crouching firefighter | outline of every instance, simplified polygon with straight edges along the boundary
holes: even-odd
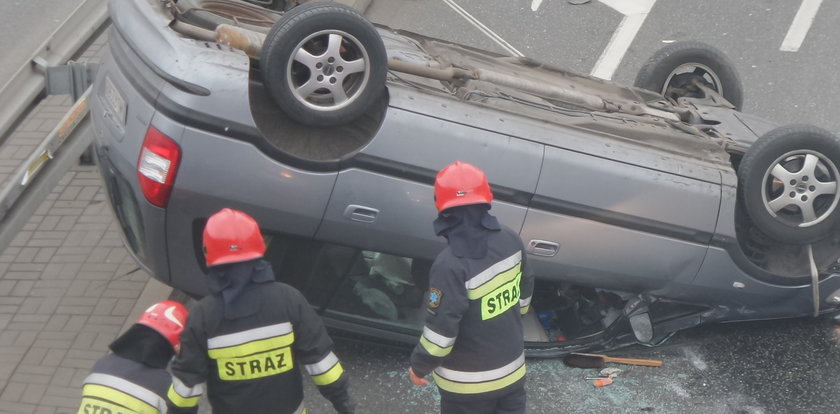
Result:
[[[171,382],[171,376],[165,369],[173,355],[178,352],[180,345],[179,336],[183,329],[187,318],[187,309],[178,302],[167,300],[153,305],[144,312],[136,323],[109,345],[112,352],[96,362],[90,374],[84,381],[82,400],[78,414],[103,413],[124,413],[155,414],[166,413],[166,395]]]
[[[348,392],[348,377],[333,350],[333,344],[320,319],[299,291],[289,285],[275,281],[271,265],[262,258],[266,248],[257,222],[244,212],[226,208],[210,216],[202,236],[208,268],[208,286],[211,293],[193,306],[182,336],[182,350],[172,363],[172,385],[168,393],[170,413],[197,413],[199,398],[205,389],[214,414],[304,413],[302,371],[308,373],[324,397],[328,399],[339,413],[354,413],[354,404]]]
[[[416,385],[428,385],[425,376],[431,372],[441,395],[441,413],[524,413],[526,404],[524,340],[521,316],[528,312],[533,288],[533,282],[519,235],[488,213],[493,197],[485,173],[473,165],[457,161],[438,172],[435,182],[435,203],[439,214],[433,225],[436,234],[447,239],[448,245],[436,258],[430,271],[426,324],[421,337],[410,358],[409,378]]]

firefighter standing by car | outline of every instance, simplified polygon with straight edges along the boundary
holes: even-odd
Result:
[[[199,398],[205,388],[214,414],[249,413],[304,413],[302,370],[309,374],[323,396],[329,399],[338,413],[354,413],[354,405],[348,392],[348,376],[333,351],[333,344],[320,319],[299,291],[284,283],[276,282],[270,264],[262,258],[266,248],[257,222],[244,212],[225,208],[210,217],[204,229],[203,240],[208,271],[208,285],[211,293],[193,307],[182,336],[182,351],[172,363],[172,386],[168,392],[170,413],[197,413]]]
[[[155,414],[166,413],[166,394],[171,382],[171,375],[165,370],[172,356],[178,352],[180,345],[179,336],[183,329],[187,318],[187,308],[175,301],[167,300],[155,304],[146,310],[134,325],[108,346],[112,352],[96,362],[89,376],[84,380],[82,400],[78,413],[82,414],[131,412],[141,414]]]
[[[460,413],[524,413],[526,396],[524,387],[525,377],[524,341],[521,317],[529,308],[533,286],[533,279],[527,266],[521,240],[516,232],[502,225],[488,212],[493,197],[484,171],[470,164],[457,161],[438,172],[435,182],[435,202],[439,215],[434,224],[435,234],[446,237],[448,245],[437,257],[430,272],[426,323],[418,344],[411,355],[409,376],[414,385],[427,385],[426,375],[432,373],[441,396],[441,412],[445,414]]]

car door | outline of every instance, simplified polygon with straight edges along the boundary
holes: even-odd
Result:
[[[496,197],[491,210],[502,222],[518,231],[524,222],[528,202],[536,186],[543,154],[543,145],[466,125],[391,107],[379,133],[363,151],[355,156],[347,168],[340,171],[316,239],[358,247],[367,250],[410,257],[433,258],[444,245],[444,240],[433,233],[432,224],[437,214],[434,205],[433,184],[435,175],[440,169],[456,160],[472,163],[486,172]]]
[[[613,145],[613,152],[596,154],[550,146],[546,147],[544,164],[535,195],[521,233],[531,264],[540,276],[592,286],[638,292],[657,288],[678,277],[693,278],[697,273],[715,229],[720,202],[720,174],[702,163],[692,165],[692,157],[681,157],[651,148],[624,150]],[[598,147],[598,138],[593,137],[593,149]]]

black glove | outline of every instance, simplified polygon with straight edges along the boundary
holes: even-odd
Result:
[[[356,403],[350,398],[347,399],[339,402],[333,402],[333,406],[337,413],[342,414],[355,414]]]

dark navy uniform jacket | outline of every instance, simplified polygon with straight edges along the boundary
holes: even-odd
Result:
[[[321,320],[298,290],[284,283],[269,282],[260,284],[253,297],[258,303],[258,312],[245,317],[226,320],[224,313],[224,302],[220,295],[205,296],[191,311],[185,329],[181,336],[183,348],[172,364],[173,384],[168,394],[171,412],[197,413],[198,398],[206,389],[214,414],[239,413],[304,413],[302,372],[309,374],[323,396],[335,404],[349,399],[347,375],[333,351],[333,343],[327,333]],[[270,266],[263,266],[261,271],[271,272]]]
[[[483,258],[475,259],[454,256],[450,245],[439,254],[431,268],[427,310],[428,314],[422,336],[411,357],[411,366],[417,375],[424,376],[432,372],[436,385],[440,388],[442,397],[452,399],[488,398],[503,394],[524,383],[525,370],[524,343],[521,316],[528,312],[533,289],[533,278],[527,265],[522,243],[517,233],[502,225],[500,231],[490,232],[487,241],[487,253]]]

